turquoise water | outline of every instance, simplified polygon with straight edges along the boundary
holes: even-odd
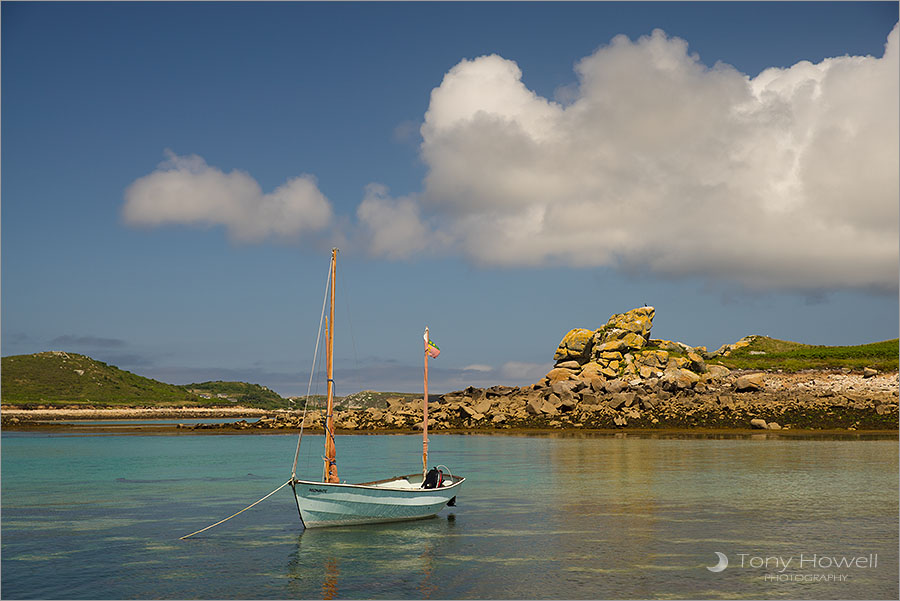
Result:
[[[243,436],[73,436],[4,432],[2,436],[2,598],[171,598],[264,599],[305,598],[529,598],[745,598],[894,599],[898,598],[898,451],[896,438],[880,440],[622,437],[564,438],[513,436],[431,436],[429,457],[468,478],[457,505],[426,521],[303,531],[289,488],[228,522],[184,542],[178,538],[226,517],[278,487],[289,477],[296,436]],[[414,472],[421,466],[421,438],[410,436],[338,436],[340,477],[352,482]],[[320,475],[322,436],[306,436],[300,466],[303,477]],[[709,572],[718,551],[730,561],[721,573]]]

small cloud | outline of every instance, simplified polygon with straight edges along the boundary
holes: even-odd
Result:
[[[477,364],[474,364],[461,368],[465,371],[488,372],[493,371],[493,367],[487,365]]]
[[[289,239],[304,233],[320,231],[331,223],[333,217],[330,202],[318,189],[315,177],[305,174],[290,179],[270,193],[264,193],[255,179],[245,172],[235,170],[228,173],[207,164],[203,158],[196,155],[179,156],[167,149],[167,159],[152,173],[135,180],[126,190],[122,215],[125,223],[131,226],[157,227],[165,225],[224,226],[232,240],[240,242],[260,242],[268,238]]]

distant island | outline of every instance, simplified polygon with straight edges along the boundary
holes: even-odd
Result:
[[[752,335],[714,351],[650,337],[655,308],[641,307],[612,317],[598,329],[575,328],[564,335],[554,354],[555,366],[541,381],[526,387],[468,388],[431,398],[429,428],[436,431],[541,429],[710,428],[888,430],[898,428],[898,339],[855,346],[815,346]],[[156,415],[167,409],[177,416],[193,409],[203,415],[228,414],[260,415],[256,422],[190,426],[194,429],[273,430],[298,427],[302,399],[285,399],[264,385],[222,381],[173,385],[142,377],[79,354],[58,351],[2,358],[2,426],[19,428],[33,421],[30,417],[51,410],[152,408]],[[337,427],[344,431],[414,431],[421,428],[421,394],[365,391],[337,399]],[[313,398],[305,426],[314,429],[322,427],[321,397]]]
[[[239,407],[272,410],[296,408],[298,399],[291,397],[285,398],[264,385],[229,381],[212,381],[182,385],[167,384],[126,371],[84,355],[59,351],[51,351],[42,353],[2,357],[2,406],[30,409],[69,408],[223,408]],[[414,398],[422,395],[413,393],[379,393],[366,391],[338,398],[338,405],[348,407],[365,407],[374,405],[389,397]],[[310,400],[313,406],[323,403],[324,395],[313,395]]]

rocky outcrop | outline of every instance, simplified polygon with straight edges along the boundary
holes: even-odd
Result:
[[[692,390],[701,381],[722,378],[730,372],[727,368],[718,365],[711,371],[705,361],[706,348],[700,347],[694,348],[679,342],[652,339],[650,335],[655,311],[653,307],[645,306],[620,314],[613,314],[605,325],[596,330],[573,329],[564,336],[554,355],[556,365],[546,376],[544,383],[549,385],[566,380],[578,380],[598,392],[607,381],[624,380],[631,385],[658,384],[668,391]]]

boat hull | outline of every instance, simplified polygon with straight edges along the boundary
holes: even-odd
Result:
[[[365,484],[335,484],[294,479],[292,485],[302,521],[306,528],[312,528],[413,520],[434,516],[454,499],[465,478],[454,476],[447,478],[448,484],[439,488],[421,489],[422,475],[418,474]]]

